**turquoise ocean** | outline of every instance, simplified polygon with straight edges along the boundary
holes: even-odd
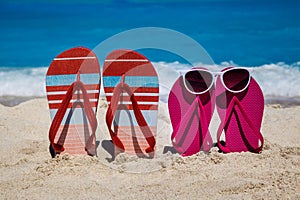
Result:
[[[183,71],[195,66],[203,65],[213,71],[218,71],[227,66],[240,66],[252,68],[253,76],[261,86],[267,102],[279,102],[287,104],[300,104],[300,11],[300,0],[246,0],[242,1],[234,0],[152,0],[86,1],[82,0],[24,1],[19,0],[9,1],[0,1],[0,102],[6,105],[14,105],[25,99],[45,96],[45,75],[48,67],[55,56],[65,50],[77,46],[85,46],[96,51],[101,67],[103,63],[103,59],[109,52],[101,49],[103,42],[111,39],[134,30],[144,30],[141,32],[133,31],[134,35],[113,40],[116,48],[118,41],[122,48],[130,48],[135,43],[136,50],[142,53],[151,60],[158,71],[161,82],[161,99],[165,101],[172,82],[179,76],[179,71]],[[163,36],[147,34],[150,26],[154,30],[163,30],[182,35],[201,46],[210,59],[208,63],[194,52],[193,47],[186,41],[179,41],[162,33]],[[139,40],[149,41],[158,44],[168,45],[168,49],[180,49],[196,59],[191,61],[177,51],[169,51],[145,45],[138,45]]]

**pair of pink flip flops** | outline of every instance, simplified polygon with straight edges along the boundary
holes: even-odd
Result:
[[[221,121],[217,133],[217,144],[220,150],[225,153],[234,152],[250,151],[257,153],[261,152],[263,146],[264,140],[260,131],[264,107],[264,99],[263,94],[258,84],[250,74],[247,69],[239,68],[228,68],[217,74],[209,72],[206,68],[194,68],[178,78],[174,84],[170,92],[168,102],[169,112],[173,130],[171,138],[174,147],[178,152],[184,156],[193,155],[201,150],[208,152],[214,145],[209,129],[210,122],[216,105],[217,111]],[[224,130],[225,141],[220,141]]]
[[[83,47],[77,47],[65,51],[54,58],[47,72],[46,79],[46,86],[47,96],[52,122],[49,132],[50,150],[52,156],[63,153],[96,155],[97,144],[96,139],[97,120],[96,115],[99,99],[101,79],[100,65],[95,53],[90,49]],[[102,74],[104,90],[108,104],[106,116],[106,122],[114,147],[114,156],[122,151],[131,154],[135,154],[142,157],[153,157],[156,143],[155,139],[157,123],[157,115],[159,96],[159,89],[157,73],[149,60],[139,53],[129,50],[115,50],[108,55],[105,60]]]

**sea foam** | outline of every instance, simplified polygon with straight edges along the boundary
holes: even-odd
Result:
[[[252,75],[257,81],[261,87],[266,98],[300,98],[300,62],[289,65],[281,62],[274,64],[266,64],[259,66],[248,66],[252,70]],[[45,86],[45,79],[47,67],[20,67],[16,68],[8,67],[0,67],[0,96],[38,97],[43,97],[46,95]],[[153,62],[159,76],[160,86],[160,95],[162,101],[166,101],[169,92],[173,84],[180,75],[192,67],[191,65],[174,62],[170,63],[164,62]],[[201,66],[213,71],[221,71],[222,68],[230,66],[239,66],[231,62],[224,62],[219,65],[202,65],[199,63],[192,66]],[[100,95],[104,95],[103,90],[102,90]]]
[[[289,65],[281,62],[276,64],[266,64],[259,66],[248,66],[251,72],[252,77],[258,82],[261,87],[263,92],[266,99],[277,98],[300,98],[300,62]],[[160,95],[164,98],[168,93],[174,82],[182,73],[190,69],[192,66],[178,63],[168,63],[160,62],[154,64],[157,69],[159,75],[159,79],[161,87]],[[204,67],[213,72],[217,72],[222,70],[222,68],[232,66],[237,67],[241,67],[232,62],[224,62],[219,65],[203,65],[199,63],[192,65],[195,66],[199,66]]]

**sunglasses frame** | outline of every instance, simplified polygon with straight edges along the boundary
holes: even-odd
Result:
[[[228,91],[234,93],[238,93],[242,92],[247,89],[250,83],[251,79],[251,72],[249,69],[241,67],[234,67],[226,69],[224,71],[220,72],[212,72],[206,69],[200,68],[194,68],[186,72],[182,75],[185,88],[191,93],[194,94],[203,94],[210,90],[216,81],[216,79],[219,75],[222,84],[225,88]],[[210,84],[207,89],[201,92],[196,92],[189,89],[186,84],[186,79],[185,77],[187,73],[191,72],[194,71],[202,71],[207,72],[212,75],[212,80]],[[248,81],[246,85],[243,89],[237,91],[229,89],[224,82],[223,77],[225,73],[230,71],[237,70],[237,69],[241,69],[245,70],[249,73],[249,77]]]

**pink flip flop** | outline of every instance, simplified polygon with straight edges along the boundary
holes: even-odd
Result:
[[[260,131],[264,108],[264,98],[261,89],[256,81],[250,76],[249,86],[244,90],[240,92],[232,92],[225,88],[219,75],[216,82],[216,103],[217,109],[221,122],[217,134],[217,142],[218,146],[223,153],[248,151],[258,153],[262,151],[264,140]],[[229,79],[230,84],[234,84],[236,77],[239,78],[240,74],[236,74],[235,76]],[[221,141],[221,136],[224,129],[225,141]],[[233,69],[231,68],[227,68],[223,70]]]
[[[100,67],[96,55],[89,49],[82,47],[77,47],[65,51],[54,58],[47,72],[46,79],[46,86],[47,96],[52,122],[49,132],[50,148],[50,152],[53,157],[57,154],[62,154],[66,153],[73,154],[81,154],[96,155],[96,148],[95,133],[97,126],[96,114],[100,88]]]
[[[180,76],[176,81],[173,86],[170,92],[168,100],[168,108],[173,130],[171,137],[174,149],[183,156],[188,156],[197,153],[201,150],[206,151],[206,152],[210,150],[213,144],[213,142],[208,128],[213,114],[214,108],[214,86],[209,90],[202,94],[194,94],[188,91],[185,86],[183,76]]]
[[[108,55],[104,63],[103,78],[104,89],[109,106],[108,107],[106,115],[106,123],[115,148],[114,151],[114,157],[123,151],[130,155],[136,155],[139,157],[150,158],[154,157],[156,141],[155,139],[157,128],[157,116],[159,96],[159,91],[158,78],[155,69],[149,60],[145,57],[137,52],[130,50],[115,50]]]

